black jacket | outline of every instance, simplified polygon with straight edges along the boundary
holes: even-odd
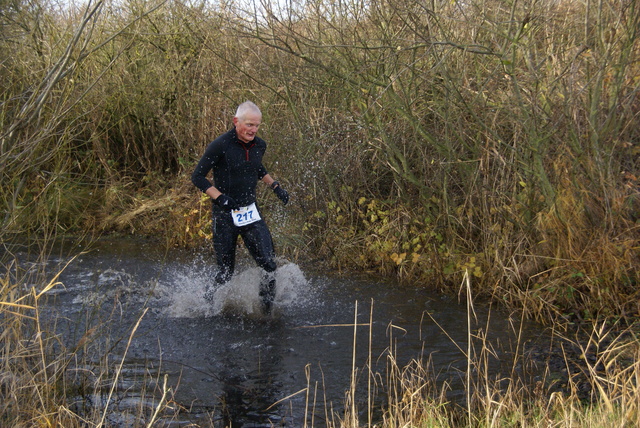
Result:
[[[191,179],[194,185],[204,192],[213,185],[206,177],[210,170],[213,170],[213,177],[216,188],[221,192],[231,197],[241,206],[246,206],[256,201],[256,183],[268,173],[262,163],[262,159],[267,147],[266,142],[258,137],[248,144],[238,140],[235,127],[217,138],[209,144],[192,174]]]

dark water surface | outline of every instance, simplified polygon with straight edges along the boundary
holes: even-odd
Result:
[[[166,426],[186,426],[191,422],[200,426],[275,427],[325,426],[327,417],[332,418],[332,412],[342,417],[345,398],[355,369],[357,408],[366,413],[368,396],[383,404],[386,395],[384,381],[390,357],[400,368],[413,360],[431,360],[438,385],[449,384],[448,398],[455,401],[465,397],[463,380],[467,372],[468,317],[466,304],[426,289],[408,289],[375,277],[352,277],[307,269],[280,259],[274,315],[266,317],[259,312],[258,294],[260,271],[243,258],[232,282],[217,290],[213,304],[202,297],[215,269],[209,250],[163,252],[155,243],[137,240],[104,240],[94,244],[69,264],[60,277],[61,284],[50,291],[45,311],[68,346],[73,346],[90,330],[89,337],[99,337],[100,348],[115,368],[124,361],[117,389],[109,400],[107,385],[103,394],[79,394],[75,407],[108,406],[111,426],[132,426],[128,410],[145,405],[152,411],[166,376],[175,415],[165,416]],[[485,307],[476,307],[472,333],[485,332],[494,354],[490,359],[492,373],[510,373],[519,322]],[[374,395],[368,392],[367,360],[370,353],[377,386]],[[52,272],[68,258],[52,257],[46,264]],[[540,332],[533,326],[524,326],[524,342]],[[129,344],[129,337],[138,321],[139,325]]]

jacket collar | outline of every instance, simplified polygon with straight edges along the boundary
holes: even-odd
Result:
[[[232,141],[234,141],[240,145],[246,150],[247,150],[254,146],[257,142],[258,138],[257,136],[250,142],[246,143],[239,139],[237,135],[237,132],[235,126],[229,131],[232,139]]]

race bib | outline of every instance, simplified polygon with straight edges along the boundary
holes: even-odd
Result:
[[[254,202],[251,205],[239,208],[231,211],[232,218],[235,225],[239,227],[248,225],[261,220],[261,218],[256,206]]]

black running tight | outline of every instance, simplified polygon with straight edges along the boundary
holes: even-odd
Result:
[[[275,256],[271,234],[264,220],[260,220],[247,226],[238,227],[234,224],[230,213],[213,208],[213,242],[218,268],[215,280],[216,284],[220,285],[229,281],[234,272],[235,266],[236,248],[238,236],[242,237],[245,246],[258,265],[268,273],[273,273],[276,269]]]

